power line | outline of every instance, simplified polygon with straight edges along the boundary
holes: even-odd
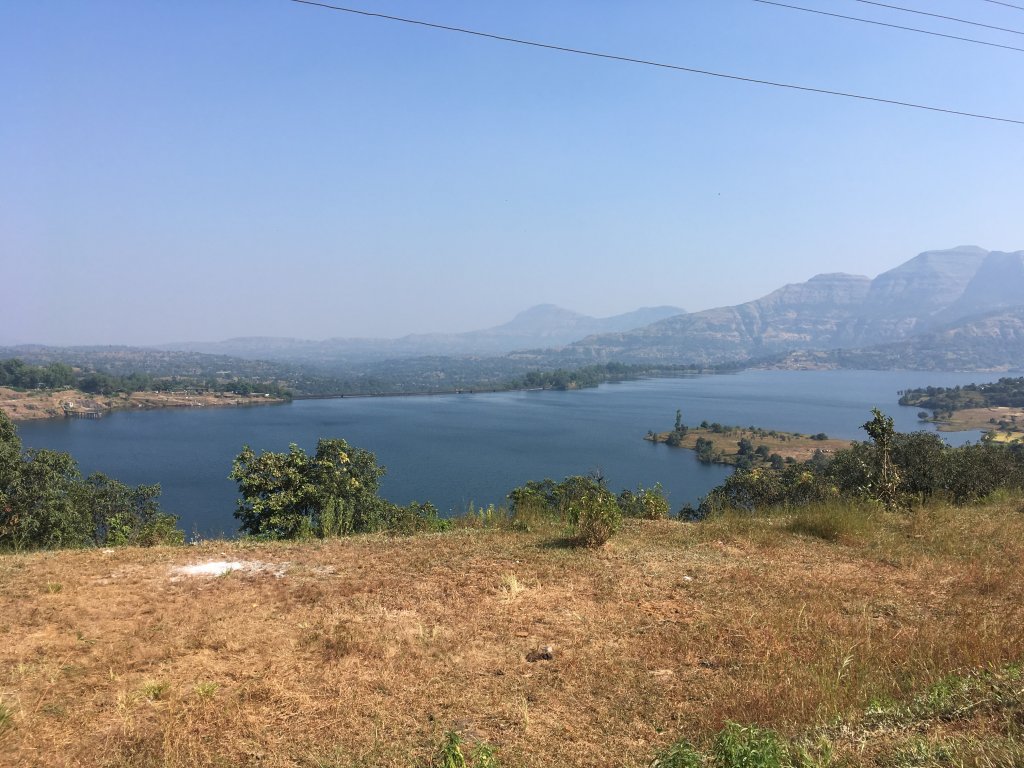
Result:
[[[1011,8],[1024,11],[1024,6],[1015,5],[1010,3],[1005,2],[1001,2],[1001,0],[984,0],[982,1]]]
[[[976,44],[994,47],[1020,52],[1024,52],[1024,48],[1006,45],[915,28],[840,14],[777,2],[773,0],[752,0],[755,2],[795,10],[880,26],[913,32]]]
[[[966,117],[1020,125],[1024,125],[1024,120],[981,114],[859,94],[811,87],[741,76],[594,51],[538,42],[468,29],[323,3],[312,0],[290,0],[291,2],[367,17],[376,18],[428,28],[460,33],[488,39],[578,55],[655,67],[670,70],[805,92],[836,96]]]
[[[887,4],[873,0],[853,0],[857,2],[899,11],[952,21],[960,23],[1020,35],[1024,35],[1024,31],[1006,28],[939,14]]]

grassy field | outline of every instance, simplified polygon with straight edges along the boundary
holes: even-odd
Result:
[[[501,766],[645,766],[677,739],[685,738],[708,765],[773,765],[728,758],[730,740],[765,734],[738,726],[774,729],[766,738],[803,766],[1014,766],[1024,764],[1024,679],[1015,663],[1024,659],[1024,498],[1007,497],[964,510],[938,505],[905,516],[841,505],[763,517],[725,517],[698,524],[632,520],[607,546],[593,551],[568,547],[557,525],[519,534],[497,526],[402,538],[372,536],[298,544],[211,542],[189,547],[0,555],[0,766],[431,766],[451,731],[467,745],[489,744]],[[222,576],[190,575],[175,569],[212,561],[237,561],[245,567]]]

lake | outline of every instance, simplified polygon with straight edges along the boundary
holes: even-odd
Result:
[[[57,420],[19,424],[24,446],[71,452],[86,474],[99,471],[130,484],[162,484],[162,508],[181,516],[180,525],[188,532],[207,536],[236,534],[236,485],[227,479],[233,459],[245,443],[258,450],[285,451],[292,442],[312,452],[319,437],[343,438],[353,445],[373,451],[389,471],[382,484],[382,495],[394,502],[431,501],[444,513],[465,511],[469,504],[501,504],[510,489],[532,479],[555,478],[601,470],[614,491],[662,482],[673,509],[697,500],[729,474],[728,467],[701,465],[689,451],[643,441],[648,430],[671,430],[677,407],[690,426],[706,421],[864,440],[860,425],[869,420],[872,406],[892,415],[900,432],[928,428],[917,421],[918,409],[897,406],[899,390],[922,386],[950,386],[995,378],[986,374],[871,371],[748,371],[736,374],[628,381],[572,392],[547,391],[298,401],[283,405],[234,408],[116,412],[98,420]],[[976,432],[944,435],[953,444],[979,438]]]

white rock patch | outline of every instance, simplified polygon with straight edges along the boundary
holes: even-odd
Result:
[[[182,577],[221,576],[236,571],[255,573],[269,573],[280,579],[284,574],[286,563],[273,564],[256,561],[212,561],[190,565],[171,567],[172,580],[177,580]]]

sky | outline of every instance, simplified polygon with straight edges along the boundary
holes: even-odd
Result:
[[[822,272],[878,275],[923,251],[971,244],[994,250],[1024,250],[1024,127],[544,50],[277,0],[49,0],[0,4],[0,344],[143,344],[249,336],[332,337],[463,331],[494,326],[537,303],[551,303],[599,317],[666,303],[694,310],[746,301]],[[836,19],[745,0],[346,0],[363,10],[700,69],[1024,120],[1024,53]],[[792,4],[1024,48],[1024,36],[889,10],[853,0],[792,0]],[[979,0],[892,0],[896,4],[1024,31],[1024,11]]]

